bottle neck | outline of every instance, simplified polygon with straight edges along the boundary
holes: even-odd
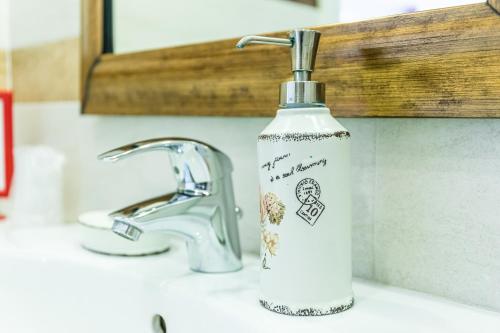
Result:
[[[321,108],[326,108],[326,105],[323,103],[294,103],[290,104],[280,105],[280,109],[302,109]]]
[[[280,89],[280,107],[301,107],[318,106],[320,107],[325,105],[325,85],[322,83],[314,81],[289,81],[281,84]]]
[[[316,106],[306,105],[308,106],[296,107],[291,108],[289,107],[281,107],[277,111],[277,116],[310,116],[327,115],[331,115],[330,109],[325,106]]]

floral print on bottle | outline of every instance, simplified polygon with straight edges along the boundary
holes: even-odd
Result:
[[[279,242],[279,235],[268,230],[266,227],[270,224],[279,226],[282,221],[285,214],[286,207],[276,194],[271,192],[268,192],[263,195],[260,195],[260,217],[262,253],[262,265],[263,269],[271,269],[268,265],[268,256],[276,256]]]

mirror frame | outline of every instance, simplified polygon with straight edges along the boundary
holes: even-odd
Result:
[[[322,33],[314,79],[325,82],[327,103],[336,117],[500,117],[500,0],[488,0],[488,2],[399,15],[352,23],[328,25],[314,28]],[[237,39],[233,39],[124,54],[103,54],[103,32],[104,0],[82,0],[81,77],[82,113],[89,114],[227,116],[274,116],[278,98],[278,84],[291,78],[288,50],[257,45],[245,51],[234,49]],[[284,31],[272,36],[286,36]]]

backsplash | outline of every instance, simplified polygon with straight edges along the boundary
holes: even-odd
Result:
[[[500,149],[496,143],[500,141],[500,119],[343,119],[339,121],[350,130],[352,141],[353,225],[353,261],[354,275],[394,285],[448,297],[460,301],[489,307],[500,311],[500,266],[500,227],[498,198],[500,194]],[[46,36],[39,30],[29,38],[25,36],[30,29],[23,29],[19,20],[12,27],[13,39],[23,41],[20,45],[13,44],[14,87],[22,92],[15,105],[15,144],[46,144],[63,151],[67,157],[65,180],[65,214],[67,222],[74,222],[78,214],[90,209],[117,208],[175,189],[174,177],[169,174],[168,159],[163,153],[146,155],[114,165],[96,161],[96,154],[120,145],[142,139],[166,136],[182,136],[196,138],[214,145],[229,155],[234,163],[233,179],[237,204],[242,207],[244,214],[239,224],[243,250],[256,252],[259,248],[257,168],[256,163],[256,137],[271,119],[263,118],[81,116],[79,104],[75,99],[78,68],[69,61],[60,66],[51,60],[51,54],[77,54],[77,36],[56,31],[78,31],[78,21],[51,22]],[[60,77],[52,72],[65,74],[57,84],[63,87],[45,99],[44,89],[52,86],[44,79]],[[54,1],[54,7],[58,3],[74,17],[78,10],[78,1]],[[21,21],[22,3],[34,0],[17,1],[12,13]],[[25,69],[34,64],[43,69],[30,77]],[[29,49],[39,50],[33,57],[25,56]],[[27,64],[19,54],[33,62]],[[53,102],[22,103],[45,100]],[[43,8],[36,13],[43,17]],[[69,43],[68,49],[58,48]]]

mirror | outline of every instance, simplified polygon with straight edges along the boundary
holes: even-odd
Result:
[[[304,27],[365,20],[384,16],[479,2],[478,0],[381,0],[360,1],[346,0],[180,0],[148,0],[141,2],[134,0],[109,0],[105,8],[108,13],[104,16],[110,19],[108,33],[113,36],[106,39],[111,40],[107,50],[118,54],[212,41],[252,34],[259,34],[277,31],[285,31],[295,27]]]

